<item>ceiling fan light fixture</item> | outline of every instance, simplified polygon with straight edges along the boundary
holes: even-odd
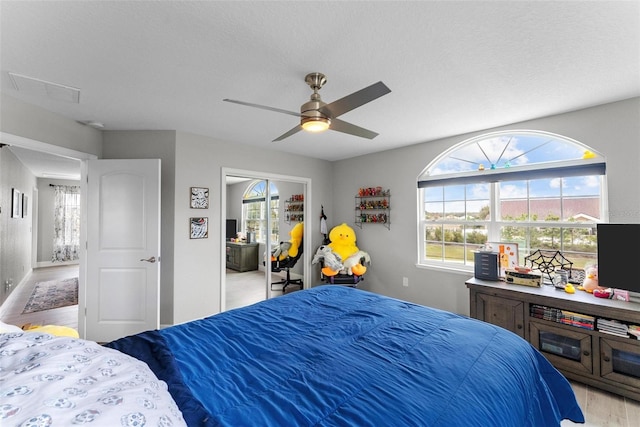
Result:
[[[350,111],[391,92],[387,86],[380,81],[328,104],[322,101],[319,91],[327,80],[325,75],[321,73],[311,73],[306,76],[305,81],[313,91],[309,100],[300,107],[300,113],[267,106],[224,98],[224,101],[296,116],[301,121],[296,126],[273,140],[273,142],[278,142],[293,135],[302,130],[317,133],[329,130],[364,138],[371,139],[375,138],[378,134],[374,132],[349,123],[337,118]]]
[[[328,130],[331,123],[330,118],[320,117],[303,117],[301,120],[301,126],[305,131],[312,132],[322,132]]]

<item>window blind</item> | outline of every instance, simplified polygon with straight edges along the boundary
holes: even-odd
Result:
[[[504,181],[529,180],[551,178],[560,178],[576,176],[581,176],[604,175],[606,172],[606,163],[600,159],[594,162],[582,161],[575,163],[568,164],[564,162],[560,165],[556,165],[545,167],[541,167],[541,165],[516,167],[478,171],[423,177],[417,181],[418,188],[423,188],[435,186],[441,186],[458,185],[478,183],[492,183]]]

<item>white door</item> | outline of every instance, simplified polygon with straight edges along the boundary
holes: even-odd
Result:
[[[122,160],[89,160],[87,171],[87,268],[85,290],[85,338],[93,341],[106,342],[142,331],[159,328],[160,266],[160,159]]]

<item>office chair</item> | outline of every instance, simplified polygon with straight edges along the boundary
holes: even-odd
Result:
[[[329,284],[344,285],[351,287],[357,287],[359,282],[364,281],[364,275],[359,276],[354,274],[352,275],[344,273],[340,273],[334,276],[327,276],[321,273],[321,279]],[[363,256],[360,260],[361,265],[365,265],[366,261]],[[321,260],[320,264],[321,270],[324,264]]]
[[[290,269],[293,268],[302,255],[303,251],[304,243],[305,242],[301,241],[297,255],[294,257],[287,257],[282,260],[275,259],[271,261],[271,272],[277,272],[286,271],[286,277],[282,280],[275,282],[271,282],[271,290],[275,290],[273,288],[274,285],[283,285],[281,289],[284,294],[287,287],[291,285],[298,285],[302,290],[303,284],[302,279],[291,279],[290,274]]]

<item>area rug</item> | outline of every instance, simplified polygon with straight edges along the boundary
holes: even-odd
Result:
[[[28,301],[22,313],[25,314],[74,305],[78,305],[78,278],[71,278],[69,279],[49,281],[36,283],[33,292]]]

